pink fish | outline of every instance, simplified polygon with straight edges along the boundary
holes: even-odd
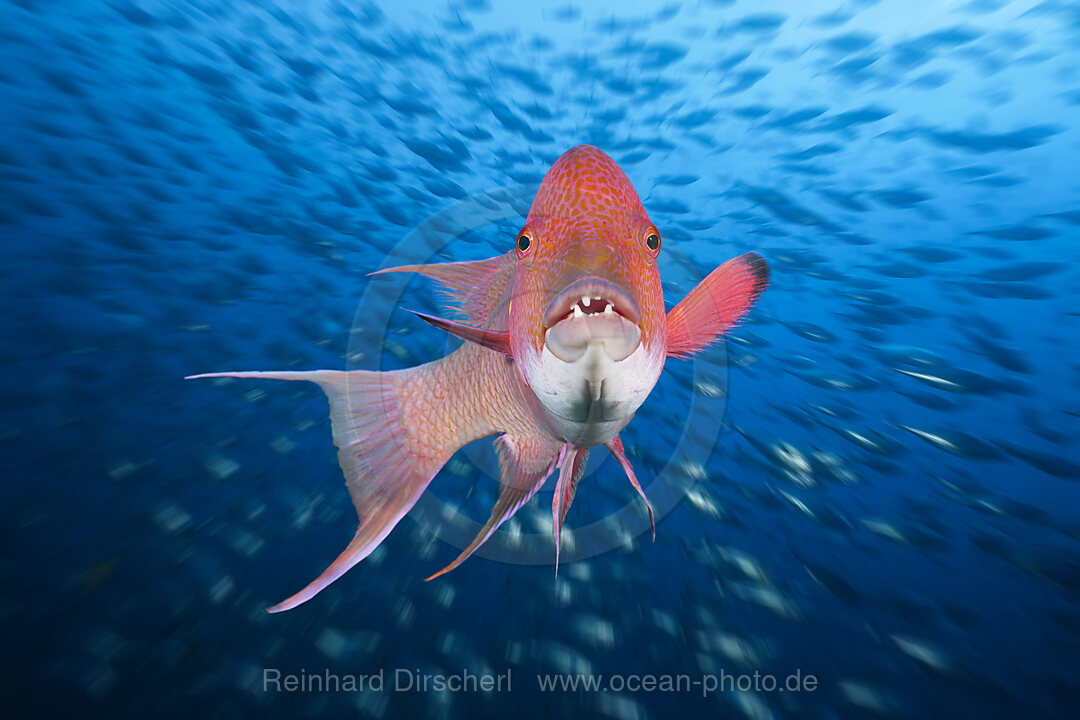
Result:
[[[488,260],[398,267],[380,272],[416,272],[436,281],[457,303],[458,320],[419,317],[468,341],[448,356],[423,365],[398,371],[226,372],[192,376],[304,380],[318,383],[330,399],[333,436],[348,489],[360,518],[353,540],[318,578],[268,612],[286,611],[310,599],[370,554],[413,506],[436,474],[457,450],[476,439],[494,435],[500,470],[500,494],[488,522],[455,560],[428,580],[456,568],[534,495],[557,468],[558,476],[552,509],[558,573],[559,535],[592,446],[603,445],[613,454],[643,499],[652,523],[652,510],[626,457],[619,435],[654,387],[668,357],[687,357],[715,341],[743,315],[766,287],[769,272],[763,257],[751,251],[717,267],[670,312],[666,312],[657,261],[662,241],[626,175],[610,157],[594,147],[582,145],[565,152],[547,172],[512,251]]]

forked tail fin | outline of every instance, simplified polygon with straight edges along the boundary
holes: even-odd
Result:
[[[413,506],[456,447],[448,448],[437,442],[417,443],[406,434],[405,395],[409,390],[411,374],[425,372],[422,367],[384,373],[367,371],[255,372],[232,372],[195,375],[190,378],[223,377],[313,381],[324,390],[330,401],[333,437],[348,490],[359,515],[359,525],[351,542],[320,576],[296,594],[267,609],[272,613],[292,609],[313,597],[370,554]]]

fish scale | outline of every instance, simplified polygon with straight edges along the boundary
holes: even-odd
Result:
[[[534,495],[557,466],[559,471],[552,509],[557,574],[562,526],[583,474],[589,446],[606,445],[646,505],[655,538],[654,513],[626,457],[618,434],[651,392],[668,357],[686,357],[704,349],[731,328],[766,288],[768,267],[757,253],[745,254],[720,265],[667,314],[656,259],[661,247],[659,231],[650,221],[629,179],[614,161],[595,147],[581,145],[563,153],[545,176],[512,251],[487,260],[385,268],[375,272],[415,272],[435,280],[462,322],[416,313],[422,320],[469,341],[445,357],[416,367],[393,371],[229,372],[191,376],[306,380],[318,383],[330,398],[333,433],[346,483],[358,514],[359,526],[350,544],[319,577],[299,592],[269,609],[271,613],[290,609],[310,599],[370,554],[418,500],[433,478],[456,451],[475,440],[495,434],[500,463],[500,493],[488,522],[455,560],[428,580],[454,569]],[[598,312],[581,311],[596,301]]]

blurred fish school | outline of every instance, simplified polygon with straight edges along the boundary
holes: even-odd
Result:
[[[570,715],[640,718],[682,712],[744,717],[1070,717],[1080,698],[1080,500],[1078,312],[1080,13],[1070,2],[985,0],[916,4],[891,0],[530,5],[483,0],[443,3],[4,0],[0,5],[0,231],[4,240],[0,441],[8,470],[0,499],[3,696],[14,717],[46,713],[267,716]],[[251,383],[193,386],[183,375],[235,368],[407,367],[444,354],[453,343],[397,306],[436,312],[438,298],[422,280],[386,300],[386,331],[353,317],[362,294],[383,292],[368,277],[418,224],[467,199],[493,196],[520,214],[444,238],[431,262],[485,258],[509,250],[542,173],[569,146],[597,145],[625,169],[665,239],[659,262],[669,307],[721,260],[753,249],[767,257],[774,279],[759,305],[708,362],[674,361],[622,437],[644,486],[656,478],[684,499],[658,523],[656,544],[628,531],[619,547],[561,570],[476,559],[433,583],[421,580],[458,554],[425,524],[404,521],[365,564],[296,612],[269,617],[262,608],[325,564],[355,526],[330,439],[325,400],[316,389]],[[788,674],[798,669],[819,680],[813,693],[539,692],[536,674]],[[264,669],[293,673],[513,674],[512,692],[267,692]],[[447,508],[482,521],[495,500],[489,441],[454,457],[429,488]],[[562,538],[632,501],[616,463],[595,452]],[[692,405],[703,407],[719,440],[705,459],[674,454]],[[500,530],[510,538],[550,534],[550,488]]]

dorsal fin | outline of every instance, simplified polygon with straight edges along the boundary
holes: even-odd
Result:
[[[447,302],[446,307],[456,318],[469,325],[495,331],[506,331],[509,325],[509,304],[516,264],[515,250],[505,254],[484,260],[420,265],[408,265],[379,270],[372,274],[391,272],[415,272],[438,282],[440,293]]]

